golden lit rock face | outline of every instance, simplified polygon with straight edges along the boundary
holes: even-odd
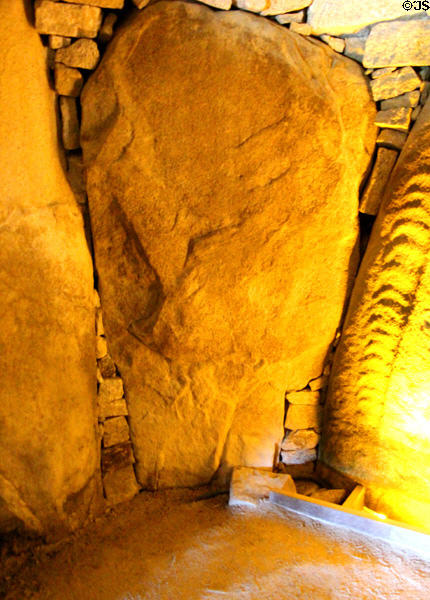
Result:
[[[46,52],[37,33],[28,23],[23,1],[0,4],[1,43],[0,92],[0,188],[0,294],[2,301],[0,317],[0,369],[2,377],[0,400],[0,508],[0,530],[5,516],[13,514],[30,527],[44,532],[77,526],[82,523],[92,503],[95,488],[93,478],[98,461],[94,422],[95,380],[94,331],[94,312],[92,298],[92,267],[83,232],[82,219],[59,162],[54,93],[49,88],[46,67]]]
[[[357,231],[357,190],[375,141],[374,107],[359,67],[321,44],[309,42],[275,24],[243,12],[220,13],[199,5],[161,2],[130,18],[116,35],[100,65],[83,91],[83,147],[88,170],[88,191],[105,326],[112,355],[124,380],[139,480],[145,487],[195,485],[209,481],[219,467],[226,474],[233,465],[272,466],[275,444],[282,440],[285,390],[298,390],[322,373],[324,359],[339,322],[348,285],[355,263],[353,252]]]
[[[374,508],[411,522],[429,525],[430,479],[430,273],[429,259],[430,245],[430,102],[426,103],[394,170],[355,286],[344,332],[337,352],[330,389],[324,432],[323,460],[333,467],[357,479],[371,488]]]

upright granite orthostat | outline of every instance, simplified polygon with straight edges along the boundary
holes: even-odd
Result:
[[[43,534],[59,535],[83,523],[97,501],[99,474],[99,453],[95,427],[95,403],[96,387],[93,282],[91,258],[86,245],[81,214],[66,179],[59,159],[54,94],[49,86],[46,70],[46,52],[37,33],[28,22],[26,13],[31,3],[19,0],[0,4],[0,25],[2,42],[0,49],[0,183],[1,195],[0,218],[0,370],[2,377],[0,396],[0,533],[19,520],[29,528]]]
[[[374,107],[360,67],[319,42],[308,41],[274,23],[243,12],[215,12],[207,7],[179,2],[160,2],[135,15],[123,24],[82,94],[83,121],[81,138],[87,170],[87,182],[96,261],[106,332],[111,352],[124,381],[139,484],[149,488],[207,483],[217,473],[223,479],[234,465],[270,466],[283,434],[284,392],[299,389],[322,374],[325,357],[338,327],[356,261],[358,189],[375,144]]]
[[[407,522],[428,526],[428,501],[430,490],[430,445],[428,428],[430,419],[430,269],[429,265],[430,237],[430,102],[427,101],[402,151],[390,179],[354,289],[343,334],[337,352],[331,379],[323,436],[322,458],[327,464],[361,482],[370,490],[374,508]]]

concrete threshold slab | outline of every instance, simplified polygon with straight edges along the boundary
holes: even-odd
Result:
[[[298,494],[271,491],[269,498],[270,502],[289,510],[323,522],[340,526],[371,537],[386,541],[393,544],[410,549],[418,553],[430,554],[430,535],[424,531],[397,521],[379,518],[365,514],[361,511],[345,508],[341,506]]]

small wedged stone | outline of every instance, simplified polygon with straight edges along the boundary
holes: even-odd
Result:
[[[343,53],[345,49],[346,43],[344,39],[324,34],[320,36],[321,40],[326,43],[334,50],[339,53]]]
[[[234,0],[234,6],[240,9],[256,13],[260,13],[268,8],[270,0]]]
[[[312,0],[269,0],[269,7],[262,11],[261,14],[263,16],[272,16],[286,13],[294,11],[298,11],[308,7],[311,4]]]
[[[413,109],[411,116],[411,120],[414,122],[417,120],[421,112],[422,108],[421,104]]]
[[[377,215],[387,183],[398,156],[398,152],[396,150],[380,147],[377,151],[376,161],[360,202],[359,212],[370,215]]]
[[[103,378],[111,378],[115,376],[116,372],[116,367],[114,362],[110,355],[106,354],[104,357],[98,360],[98,364],[101,374]]]
[[[133,467],[132,465],[127,465],[126,467],[105,473],[103,477],[103,486],[107,501],[110,505],[114,505],[131,500],[135,496],[139,493],[139,487],[137,483]]]
[[[271,489],[282,490],[295,493],[296,489],[294,482],[291,476],[287,474],[274,473],[269,470],[247,467],[234,467],[230,484],[229,505],[234,506],[255,507],[260,501],[268,498]]]
[[[408,131],[411,122],[412,108],[400,107],[399,108],[391,109],[383,111],[379,111],[376,115],[375,119],[375,123],[378,127],[398,129],[404,131]]]
[[[107,355],[107,343],[106,339],[102,336],[97,336],[96,339],[96,357],[97,359],[101,359],[105,356]]]
[[[289,24],[293,22],[299,23],[303,23],[305,19],[305,12],[303,11],[297,11],[299,12],[292,13],[280,14],[275,17],[275,20],[282,25]]]
[[[98,39],[101,44],[107,44],[112,38],[114,34],[114,27],[118,19],[118,15],[114,13],[110,13],[106,15],[106,16],[101,27],[99,34]]]
[[[308,23],[300,23],[292,22],[290,26],[290,31],[291,31],[304,36],[310,36],[312,32],[310,27]]]
[[[135,463],[135,460],[132,447],[130,442],[126,442],[102,449],[101,457],[102,471],[104,473],[114,470],[120,469]],[[104,422],[103,430],[105,431],[105,424]]]
[[[320,439],[320,435],[310,428],[309,430],[301,430],[291,431],[286,434],[283,441],[281,445],[281,450],[289,451],[298,450],[303,450],[312,449],[316,447]]]
[[[388,74],[393,72],[396,68],[397,67],[384,67],[386,68],[381,68],[373,70],[371,69],[367,70],[371,72],[371,78],[374,79]]]
[[[99,335],[104,335],[105,331],[104,332],[103,320],[102,311],[101,309],[97,309],[96,314],[96,334]]]
[[[119,444],[124,443],[129,441],[129,428],[127,420],[124,416],[108,418],[104,423],[103,436],[103,445],[105,448],[113,446]]]
[[[81,153],[77,154],[74,153],[67,156],[67,170],[66,174],[68,181],[78,203],[82,204],[86,202],[86,188],[82,155]],[[57,67],[63,66],[58,63]],[[63,67],[67,69],[69,67]]]
[[[123,397],[124,392],[123,387],[123,383],[121,378],[120,377],[108,379],[107,377],[100,386],[99,391],[98,398],[99,402],[109,402],[120,399]]]
[[[34,7],[35,9],[35,26],[37,31],[41,34],[46,34],[70,37],[78,37],[91,38],[96,37],[102,21],[102,10],[98,7],[74,4],[68,4],[47,0],[36,0]]]
[[[67,37],[55,35],[49,35],[49,48],[55,50],[66,47],[70,45],[72,40],[70,37]]]
[[[76,69],[68,67],[58,62],[55,66],[55,89],[59,95],[75,97],[79,96],[83,85],[83,78],[81,73]]]
[[[397,150],[401,150],[406,142],[407,137],[407,133],[406,133],[392,129],[382,129],[379,134],[376,143],[380,146]]]
[[[360,63],[364,62],[363,61],[367,37],[370,31],[366,28],[359,35],[355,36],[349,36],[345,37],[345,45],[344,54],[348,57]]]
[[[133,0],[133,2],[138,9],[141,9],[145,7],[149,2],[149,0]]]
[[[405,107],[410,108],[408,107],[414,108],[417,106],[420,100],[420,90],[414,90],[414,91],[406,93],[396,97],[387,99],[381,102],[381,110],[386,110],[394,108]]]
[[[412,67],[405,67],[371,81],[370,84],[372,95],[375,101],[385,100],[386,99],[395,97],[421,88],[422,81],[421,80]]]
[[[80,135],[76,99],[68,96],[60,96],[60,107],[62,127],[62,139],[65,150],[74,150],[80,147]]]
[[[348,492],[344,489],[326,489],[322,488],[312,493],[309,497],[313,498],[336,504],[342,504]]]
[[[125,400],[123,397],[123,386],[121,378],[106,378],[99,385],[99,391],[97,399],[99,408],[99,419],[105,419],[110,417],[123,416],[127,416],[128,412]]]
[[[368,68],[395,66],[425,66],[429,64],[430,48],[430,21],[426,19],[415,19],[411,20],[379,23],[373,26],[366,45],[363,65]]]
[[[284,464],[291,465],[304,464],[316,460],[317,456],[316,448],[308,449],[293,450],[289,451],[283,450],[281,452],[281,459]]]
[[[76,4],[80,4],[94,6],[106,9],[122,9],[124,6],[124,0],[62,0],[65,2]]]
[[[198,0],[203,3],[214,8],[215,8],[223,10],[228,10],[231,8],[232,4],[232,0]]]
[[[323,389],[327,386],[328,382],[328,375],[322,375],[322,376],[310,381],[309,384],[310,390],[314,392],[319,391]]]
[[[93,40],[81,39],[68,46],[57,51],[55,59],[58,62],[70,67],[80,68],[90,70],[94,69],[99,61],[100,55],[97,44]]]
[[[314,428],[318,430],[321,426],[322,414],[322,407],[319,405],[300,405],[290,404],[287,411],[287,415],[285,423],[285,427],[292,430],[303,429],[309,429]]]
[[[297,392],[291,392],[287,393],[286,397],[289,403],[291,404],[312,405],[316,405],[320,403],[320,394],[316,391],[304,390]]]

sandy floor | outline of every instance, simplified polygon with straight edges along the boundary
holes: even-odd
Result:
[[[28,566],[14,584],[14,591],[7,595],[7,599],[33,598],[39,600],[234,600],[326,600],[345,599],[430,600],[430,560],[356,535],[348,537],[344,530],[319,524],[266,504],[257,511],[233,511],[226,506],[227,496],[198,500],[198,492],[171,492],[155,494],[142,494],[127,506],[122,506],[92,525],[50,556],[40,552],[38,562]]]

